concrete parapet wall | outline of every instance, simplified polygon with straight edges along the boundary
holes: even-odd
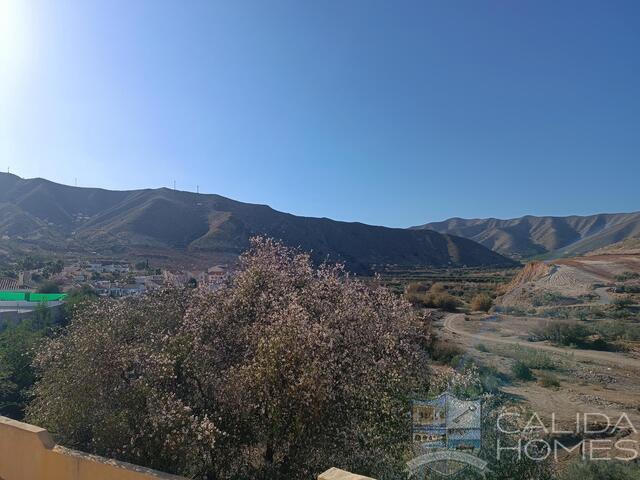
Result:
[[[187,480],[186,478],[168,474],[137,466],[73,450],[57,445],[45,429],[0,416],[0,480]],[[334,467],[319,475],[318,480],[374,480],[368,477],[352,474]]]
[[[187,480],[185,478],[159,472],[130,464],[83,453],[56,445],[49,433],[42,428],[9,419],[5,417],[0,417],[0,480]]]
[[[371,478],[351,473],[337,468],[331,468],[319,476],[317,480],[375,480]]]

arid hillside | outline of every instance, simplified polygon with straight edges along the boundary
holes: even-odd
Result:
[[[622,241],[596,250],[591,253],[595,255],[598,254],[619,254],[636,255],[640,255],[640,237],[632,237],[634,238],[629,238]]]
[[[618,301],[627,300],[634,303],[636,294],[640,293],[640,256],[635,254],[622,253],[620,254],[601,254],[555,260],[548,262],[530,262],[503,290],[503,294],[498,301],[501,306],[522,309],[574,308],[581,306],[597,305],[606,306]]]
[[[213,261],[231,261],[247,248],[251,236],[262,235],[280,239],[288,245],[310,251],[316,260],[340,261],[353,271],[368,271],[372,265],[439,266],[511,266],[514,262],[471,240],[435,232],[382,227],[336,221],[325,218],[300,217],[274,210],[268,206],[244,203],[216,195],[177,191],[164,188],[128,191],[113,191],[65,186],[41,179],[24,179],[8,174],[0,174],[0,251],[14,256],[32,252],[61,255],[71,252],[79,255],[133,258],[152,258],[156,263],[209,264]]]

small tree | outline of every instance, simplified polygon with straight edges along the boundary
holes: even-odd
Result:
[[[135,269],[138,271],[142,271],[147,270],[150,268],[149,261],[148,259],[144,261],[140,261],[135,264]]]
[[[313,268],[308,255],[290,250],[271,239],[253,239],[251,252],[243,256],[236,276],[214,293],[204,289],[167,290],[136,299],[93,301],[75,315],[65,335],[50,341],[35,361],[41,375],[29,413],[29,420],[55,431],[63,444],[195,478],[273,479],[312,478],[332,464],[381,479],[403,468],[409,437],[408,401],[413,395],[424,396],[428,387],[427,325],[407,302],[380,286],[370,286],[350,278],[340,267]]]
[[[49,294],[55,294],[60,293],[60,288],[59,284],[55,281],[51,280],[47,280],[41,284],[40,285],[37,290],[38,293]]]
[[[97,300],[98,296],[97,292],[90,285],[86,284],[68,291],[63,308],[63,314],[60,323],[64,325],[68,324],[74,313],[78,309],[88,302]]]
[[[34,382],[34,374],[32,363],[36,350],[50,326],[41,324],[33,319],[28,319],[8,328],[0,334],[0,414],[19,420],[23,419],[25,407],[29,398],[29,392]]]

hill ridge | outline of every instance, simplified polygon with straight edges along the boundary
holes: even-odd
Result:
[[[476,241],[497,252],[518,259],[539,256],[556,257],[583,254],[631,238],[640,237],[640,211],[627,213],[600,213],[591,215],[545,216],[528,215],[509,219],[498,219],[494,218],[476,219],[453,218],[439,222],[434,222],[410,228],[420,230],[431,230],[441,233],[458,235]]]
[[[265,235],[283,240],[286,244],[312,251],[315,259],[344,262],[353,271],[368,271],[372,265],[389,264],[421,266],[511,266],[512,261],[468,239],[431,232],[368,225],[358,222],[343,222],[325,218],[301,217],[275,210],[269,206],[241,202],[215,194],[203,194],[162,188],[118,191],[67,186],[41,179],[25,179],[0,173],[0,203],[6,206],[0,210],[0,249],[18,254],[37,252],[56,254],[67,252],[140,258],[154,257],[169,262],[196,264],[217,261],[231,261],[247,248],[250,236]]]

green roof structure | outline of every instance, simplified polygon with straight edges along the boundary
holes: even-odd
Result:
[[[0,291],[0,301],[19,302],[31,302],[35,303],[64,301],[68,294],[50,294],[14,291]]]

